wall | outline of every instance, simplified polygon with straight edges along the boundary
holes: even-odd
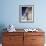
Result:
[[[1,0],[1,9],[0,20],[0,24],[4,24],[6,26],[10,24],[16,25],[14,26],[17,28],[27,28],[31,27],[29,28],[34,27],[39,27],[39,25],[42,27],[46,28],[46,22],[43,20],[46,20],[46,5],[45,7],[46,1],[41,0],[43,1],[39,0],[18,0],[20,1],[16,0]],[[28,23],[30,24],[26,23],[20,23],[19,20],[19,5],[31,5],[34,4],[34,23]]]

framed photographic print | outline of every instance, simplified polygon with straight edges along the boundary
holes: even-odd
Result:
[[[34,5],[20,5],[19,8],[19,21],[22,22],[34,22]]]

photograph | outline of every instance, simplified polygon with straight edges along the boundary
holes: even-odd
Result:
[[[20,22],[33,22],[34,20],[33,21],[34,17],[33,9],[34,11],[33,5],[20,5],[19,9],[20,7],[19,11],[19,15],[20,19],[19,17]]]

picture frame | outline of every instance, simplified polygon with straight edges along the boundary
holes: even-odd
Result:
[[[27,22],[25,23],[31,22],[29,23],[34,22],[34,5],[19,5],[19,22]]]

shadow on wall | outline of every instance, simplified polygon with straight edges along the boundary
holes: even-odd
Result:
[[[7,31],[3,29],[7,27],[3,24],[0,24],[0,43],[2,43],[2,36],[4,35],[1,33]]]

